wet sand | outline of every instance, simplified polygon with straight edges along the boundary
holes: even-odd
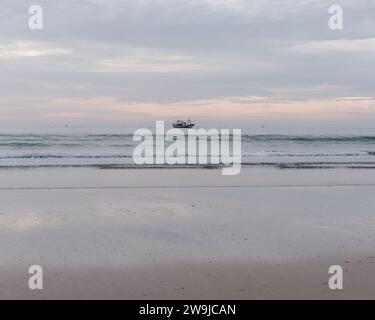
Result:
[[[375,296],[375,222],[374,213],[375,169],[292,169],[258,168],[244,168],[239,176],[223,177],[220,169],[152,169],[116,170],[89,168],[11,169],[0,171],[0,298],[45,299],[90,299],[94,298],[113,299],[219,299],[298,299],[363,298],[372,300]],[[35,263],[44,268],[44,290],[32,291],[27,288],[28,267]],[[340,264],[344,270],[344,291],[333,291],[328,288],[328,267],[334,264]]]

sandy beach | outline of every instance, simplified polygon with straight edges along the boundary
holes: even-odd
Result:
[[[118,170],[87,168],[1,169],[0,174],[0,298],[43,299],[249,299],[299,299],[374,298],[375,290],[375,226],[374,213],[375,169],[284,169],[251,167],[243,168],[240,176],[222,177],[220,169],[138,169]],[[335,264],[341,265],[344,270],[344,290],[334,292],[328,288],[328,267]],[[30,291],[27,286],[29,265],[42,265],[44,272],[44,290]]]

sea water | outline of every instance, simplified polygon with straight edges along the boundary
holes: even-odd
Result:
[[[133,132],[129,130],[120,130],[109,132],[105,130],[86,132],[71,132],[67,130],[58,133],[50,132],[0,133],[0,167],[19,166],[33,167],[38,166],[85,166],[118,165],[136,166],[133,160],[133,151],[138,142],[133,142]],[[375,166],[375,134],[255,134],[243,133],[242,138],[242,165],[300,166],[307,165],[323,166],[328,165],[355,166]]]

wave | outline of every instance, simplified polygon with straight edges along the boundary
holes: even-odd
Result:
[[[0,147],[22,148],[42,147],[62,146],[63,147],[77,147],[82,146],[82,145],[74,143],[52,143],[32,142],[10,142],[6,143],[2,142],[4,143],[0,143]]]
[[[98,164],[93,163],[93,164],[0,164],[0,169],[11,169],[34,168],[88,168],[111,169],[186,169],[193,169],[197,168],[204,169],[211,169],[227,167],[229,165],[217,164],[175,164],[177,165],[162,164],[158,165],[154,164],[147,165],[147,164],[140,165],[136,164],[118,164],[114,163]],[[348,162],[295,162],[291,163],[273,162],[267,162],[263,163],[242,163],[241,167],[273,167],[283,169],[333,169],[337,168],[358,169],[375,169],[375,162],[360,162],[356,163]]]
[[[93,147],[101,146],[112,147],[131,147],[136,145],[133,143],[125,143],[103,144],[97,143],[100,141],[96,141],[88,142],[90,141],[72,142],[35,142],[31,142],[23,141],[21,142],[0,142],[0,148],[33,148],[38,147],[42,148],[55,147],[86,147],[84,146]]]
[[[289,152],[273,150],[269,151],[259,150],[261,151],[249,152],[243,152],[241,156],[244,158],[275,158],[298,157],[313,157],[317,158],[324,157],[350,157],[371,156],[375,156],[375,151],[344,152],[327,153],[319,152]],[[78,154],[70,153],[66,154],[56,153],[30,153],[8,154],[0,154],[0,159],[47,159],[51,158],[60,159],[97,159],[104,158],[102,159],[115,158],[132,158],[132,149],[128,149],[121,153],[84,154]],[[212,154],[208,154],[207,157],[210,158]],[[155,153],[153,157],[155,158]]]
[[[125,142],[126,145],[133,141],[133,134],[129,134],[93,134],[61,135],[51,134],[40,135],[0,134],[0,146],[20,147],[47,146],[57,145],[62,146],[74,146],[84,144],[108,142],[108,143],[116,141],[117,145],[120,141]],[[270,135],[272,134],[262,135],[242,134],[242,142],[282,142],[313,143],[317,142],[334,143],[375,143],[375,136],[367,135]],[[158,136],[157,138],[162,138],[162,136]]]
[[[351,152],[335,153],[323,153],[319,152],[313,153],[301,152],[289,153],[291,152],[276,151],[272,150],[274,151],[258,151],[251,153],[246,153],[241,156],[244,157],[346,157],[369,156],[375,156],[375,151],[363,151],[355,152],[349,153]]]
[[[242,135],[242,140],[251,142],[252,141],[265,141],[263,142],[272,141],[278,141],[301,142],[331,142],[335,143],[340,142],[354,142],[359,143],[357,142],[368,143],[375,143],[375,136],[355,135],[342,136],[326,135],[327,136],[321,135]]]
[[[118,154],[104,155],[67,155],[47,154],[25,154],[21,155],[9,155],[1,156],[0,154],[0,159],[99,159],[104,158],[102,159],[109,158],[130,158],[133,156],[129,155]]]
[[[252,153],[246,153],[242,154],[242,157],[344,157],[367,156],[365,155],[375,156],[375,152],[370,151],[366,151],[355,153],[290,153],[275,151],[259,151]],[[26,158],[24,159],[38,158],[42,159],[47,158],[107,158],[130,158],[133,156],[130,154],[90,154],[54,154],[32,153],[30,154],[0,155],[0,159],[19,159]],[[208,153],[207,158],[212,157]]]

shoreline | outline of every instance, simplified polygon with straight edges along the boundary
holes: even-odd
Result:
[[[227,164],[175,164],[171,165],[165,164],[148,164],[146,165],[130,164],[54,164],[44,164],[40,165],[0,165],[0,170],[5,169],[44,169],[53,168],[57,169],[62,168],[85,168],[108,169],[132,169],[136,170],[149,169],[168,169],[172,170],[177,169],[215,169],[230,168],[233,164],[225,165]],[[241,163],[241,167],[246,168],[266,168],[289,169],[337,169],[341,168],[350,169],[375,169],[375,162],[261,162],[259,163]]]

